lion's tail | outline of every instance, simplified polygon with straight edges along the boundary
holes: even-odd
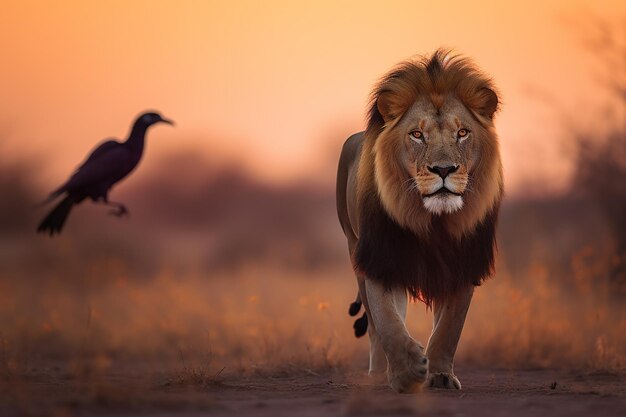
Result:
[[[357,292],[357,294],[356,298],[354,302],[350,304],[349,311],[349,315],[352,316],[356,316],[359,312],[361,308],[362,304],[362,301],[360,296],[360,292]]]
[[[366,334],[367,331],[368,321],[366,312],[364,312],[362,316],[355,321],[353,327],[357,338],[361,337]],[[350,304],[349,311],[349,316],[356,316],[360,311],[362,306],[362,302],[360,292],[357,292],[357,296],[355,301]]]

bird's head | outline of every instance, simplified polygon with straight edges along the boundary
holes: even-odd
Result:
[[[159,113],[153,112],[148,112],[139,116],[135,124],[142,124],[146,127],[153,125],[160,122],[169,124],[174,125],[173,121],[162,117]]]

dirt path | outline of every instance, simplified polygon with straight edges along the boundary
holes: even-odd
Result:
[[[110,375],[100,382],[80,383],[61,375],[15,379],[0,384],[0,416],[34,415],[39,416],[102,416],[106,415],[135,416],[310,416],[412,415],[471,416],[622,416],[626,416],[626,372],[599,372],[595,373],[551,370],[519,371],[472,369],[458,369],[464,388],[461,392],[433,390],[414,395],[397,395],[383,385],[374,385],[361,375],[337,373],[326,375],[301,372],[305,375],[278,374],[278,376],[248,377],[225,376],[215,381],[182,385],[175,381],[124,374]]]

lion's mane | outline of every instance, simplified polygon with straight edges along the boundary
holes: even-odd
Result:
[[[353,254],[353,262],[358,273],[383,282],[388,287],[404,286],[413,297],[421,299],[429,306],[433,300],[443,300],[465,285],[478,285],[493,273],[496,244],[495,232],[499,208],[503,193],[503,179],[498,140],[493,123],[493,115],[498,105],[498,99],[490,79],[482,73],[466,58],[452,56],[447,52],[439,50],[430,57],[409,61],[401,64],[383,77],[372,93],[364,144],[358,171],[357,198],[359,209],[359,235],[358,244]],[[400,141],[380,140],[385,135],[393,135],[395,126],[411,105],[420,97],[427,97],[438,110],[448,97],[453,95],[473,113],[480,127],[475,137],[480,141],[480,156],[470,175],[471,189],[464,196],[464,207],[456,213],[437,216],[424,209],[420,198],[406,191],[406,174],[397,158]],[[381,107],[387,114],[385,119],[381,113]]]

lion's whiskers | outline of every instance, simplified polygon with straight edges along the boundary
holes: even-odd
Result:
[[[415,179],[416,178],[411,177],[409,178],[403,182],[403,186],[406,187],[406,191],[408,192],[417,191],[419,190],[418,185]],[[410,183],[407,188],[406,184],[409,183]]]
[[[465,192],[472,193],[474,192],[474,190],[471,178],[468,177],[467,182],[465,188]]]

